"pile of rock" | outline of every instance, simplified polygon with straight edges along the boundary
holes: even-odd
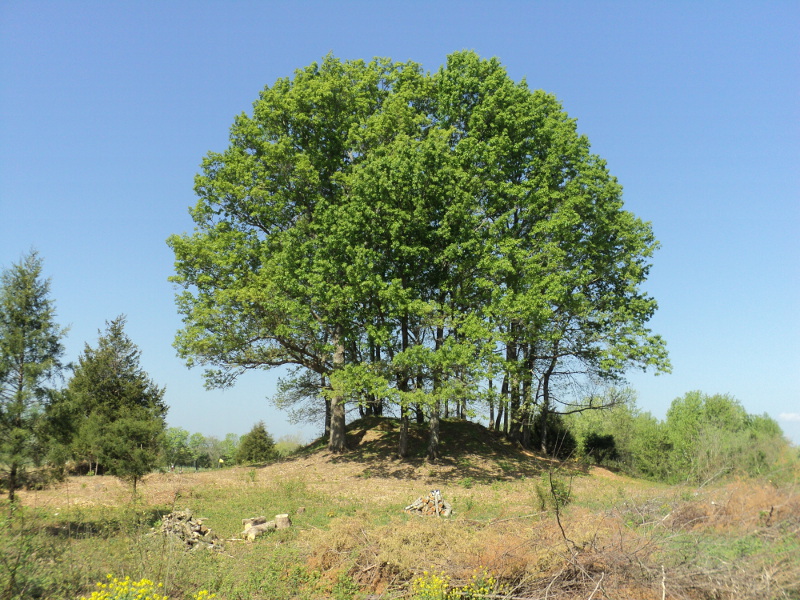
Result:
[[[264,516],[242,519],[243,531],[241,535],[244,539],[251,541],[267,532],[278,529],[284,529],[291,526],[291,521],[288,514],[280,514],[275,516],[274,520],[269,521]]]
[[[410,505],[406,506],[404,510],[408,513],[420,516],[438,516],[449,517],[452,513],[452,508],[450,504],[443,499],[439,490],[433,490],[425,497],[420,497]]]
[[[222,547],[217,537],[211,530],[203,524],[203,519],[195,518],[189,510],[175,511],[163,517],[160,529],[161,533],[182,542],[192,549],[201,548],[217,550],[221,551]]]

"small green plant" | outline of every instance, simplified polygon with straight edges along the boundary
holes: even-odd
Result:
[[[537,505],[540,511],[553,510],[558,510],[571,502],[572,498],[571,485],[562,479],[555,473],[544,473],[538,482],[535,482],[534,489]]]
[[[475,482],[473,478],[471,477],[464,477],[459,481],[459,485],[464,488],[468,489],[472,488]]]
[[[354,582],[350,576],[345,573],[341,573],[338,577],[336,582],[332,590],[332,595],[335,600],[352,600],[360,590],[359,586]]]

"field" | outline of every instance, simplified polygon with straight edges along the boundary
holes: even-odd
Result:
[[[612,600],[800,598],[800,495],[797,474],[785,474],[781,481],[733,480],[702,487],[668,486],[622,476],[608,470],[572,462],[558,463],[518,450],[477,424],[443,422],[443,460],[431,464],[422,458],[423,432],[414,432],[411,446],[421,453],[401,462],[392,455],[397,434],[391,421],[374,419],[358,421],[348,429],[348,454],[332,456],[320,442],[296,455],[266,466],[150,475],[141,483],[136,497],[117,479],[106,476],[71,477],[51,488],[20,493],[23,507],[10,516],[7,503],[2,508],[0,598],[76,598],[89,595],[109,575],[160,582],[170,599],[184,599],[206,589],[221,599],[408,598],[608,599]],[[153,532],[165,514],[187,508],[222,539],[223,550],[187,550],[180,542]],[[248,542],[240,539],[243,518],[289,513],[293,525]],[[402,508],[436,488],[456,511],[448,518],[407,515]]]

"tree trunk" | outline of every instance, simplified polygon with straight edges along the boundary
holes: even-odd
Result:
[[[331,424],[331,403],[329,398],[325,397],[324,400],[325,407],[324,428],[324,436],[330,438]],[[326,388],[326,380],[324,374],[321,377],[321,385],[320,389],[323,390]]]
[[[398,374],[398,382],[397,384],[400,395],[401,424],[398,445],[398,457],[405,458],[408,453],[409,408],[406,404],[409,385],[409,378],[407,373],[403,372]],[[401,345],[402,351],[407,350],[409,343],[408,317],[406,314],[401,320]]]
[[[441,380],[441,372],[438,366],[433,370],[433,379],[432,383],[434,402],[430,409],[429,426],[428,459],[433,460],[440,458],[439,446],[440,440],[440,422],[441,402],[438,396],[440,392]],[[443,343],[444,329],[441,325],[436,328],[435,349],[438,353]]]
[[[531,357],[530,347],[526,344],[523,348],[523,353],[525,364],[525,369],[522,380],[521,411],[520,417],[521,421],[521,433],[520,440],[523,448],[530,449],[531,443],[531,435],[530,426],[533,409],[533,401],[531,397],[531,392],[533,361]]]
[[[399,433],[398,448],[398,456],[401,458],[405,458],[408,453],[409,420],[408,409],[401,406],[401,424]]]
[[[488,383],[488,392],[489,415],[488,428],[492,431],[494,428],[494,403],[492,395],[493,389],[493,382],[492,378],[489,378]]]
[[[8,482],[9,488],[9,502],[13,503],[15,500],[15,492],[17,485],[17,475],[18,471],[16,462],[12,458],[11,466],[10,466]]]
[[[428,456],[428,460],[436,460],[440,458],[439,446],[440,440],[440,403],[437,399],[431,408],[429,420],[429,433]]]
[[[542,454],[549,455],[548,448],[547,431],[550,409],[549,384],[550,378],[554,370],[557,363],[558,345],[556,342],[553,348],[553,356],[548,367],[543,374],[542,381],[542,400],[540,434],[540,445]]]
[[[343,453],[346,449],[345,424],[345,399],[339,392],[335,392],[330,401],[331,409],[331,418],[329,444],[328,447],[329,451],[335,453]],[[334,331],[333,342],[334,346],[333,359],[333,370],[337,371],[344,366],[344,361],[345,349],[341,337],[342,334],[340,326],[336,326]]]
[[[509,395],[509,403],[507,407],[507,415],[510,422],[507,431],[507,438],[514,442],[519,442],[521,438],[520,405],[520,400],[519,377],[517,371],[518,352],[519,348],[514,340],[507,345],[506,352],[506,360],[512,369],[509,375],[508,391]],[[512,325],[511,331],[513,336],[514,329]]]
[[[506,374],[503,378],[501,386],[501,391],[498,400],[498,410],[495,423],[495,429],[500,432],[505,433],[507,430],[507,410],[505,410],[507,405],[508,383],[508,375]]]
[[[424,412],[421,404],[416,402],[415,407],[415,415],[417,424],[421,425],[424,424],[425,417],[424,416]]]

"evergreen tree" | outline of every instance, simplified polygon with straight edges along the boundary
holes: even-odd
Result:
[[[49,296],[50,280],[42,278],[42,261],[34,250],[3,272],[0,281],[0,464],[5,472],[10,501],[14,501],[24,468],[41,453],[42,441],[37,434],[41,431],[41,420],[49,391],[47,384],[62,368],[61,359],[63,348],[61,341],[67,331],[55,324],[55,306]]]
[[[166,406],[163,401],[164,389],[157,386],[140,367],[140,352],[124,331],[125,317],[120,316],[108,323],[105,333],[100,334],[96,348],[86,345],[67,388],[67,398],[74,420],[73,452],[76,458],[90,461],[96,472],[101,465],[111,473],[131,482],[135,491],[138,480],[156,467],[164,441]]]
[[[262,463],[273,459],[277,457],[277,453],[274,441],[272,437],[267,431],[262,420],[254,426],[250,432],[241,437],[236,453],[236,462],[245,464],[252,463]]]

